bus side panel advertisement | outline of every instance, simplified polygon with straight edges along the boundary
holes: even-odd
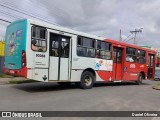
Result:
[[[113,60],[108,60],[96,59],[95,62],[95,66],[96,70],[101,70],[108,71],[112,71],[113,65]]]

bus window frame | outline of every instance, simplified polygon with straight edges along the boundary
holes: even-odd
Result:
[[[77,37],[76,48],[76,52],[77,56],[82,57],[91,58],[95,58],[96,54],[96,40],[93,38],[92,38],[81,36],[78,35]],[[89,47],[83,46],[80,45],[79,47],[78,43],[78,39],[81,38],[83,38],[92,39],[94,43],[94,47]],[[93,49],[94,52],[94,56],[90,56],[80,55],[78,53],[78,47],[88,49]],[[82,44],[83,45],[83,41],[82,42],[81,40]]]
[[[104,41],[98,40],[96,40],[96,54],[99,49],[99,53],[100,55],[100,51],[110,52],[110,59],[106,59],[101,57],[97,57],[95,58],[107,60],[112,60],[112,43]],[[108,43],[110,46],[110,50],[101,49],[97,48],[97,43],[99,42],[103,43],[101,42],[106,43]],[[102,55],[106,57],[108,55]]]
[[[146,64],[146,53],[148,53],[144,50],[138,49],[137,50],[137,63],[140,64]],[[138,59],[140,58],[138,57],[145,57],[145,63],[139,63]],[[138,50],[140,51],[144,51],[145,52],[145,56],[139,56],[138,54]]]
[[[47,28],[40,26],[36,25],[32,25],[31,30],[31,43],[30,41],[31,45],[31,46],[30,46],[32,51],[37,52],[41,52],[46,53],[48,48],[47,45],[48,42],[47,41],[48,33],[47,35],[48,31]],[[32,49],[32,48],[32,40],[36,40],[37,41],[38,40],[42,42],[43,41],[47,42],[46,43],[46,47],[45,45],[46,50],[44,52],[43,50],[41,51],[37,50],[39,51],[35,50]],[[32,31],[34,27],[36,28],[40,28],[45,30],[45,39],[33,37],[33,32]],[[35,35],[36,35],[36,34],[35,33]],[[39,47],[39,46],[38,45],[38,47]],[[42,47],[42,46],[41,45],[41,47]]]
[[[137,54],[137,49],[133,47],[126,47],[125,52],[126,57],[125,55],[125,61],[129,63],[137,63]],[[136,50],[136,52],[135,50],[136,55],[128,54],[127,53],[127,48],[131,48]],[[126,60],[127,56],[134,56],[135,57],[135,61],[131,62],[132,61],[128,61]]]

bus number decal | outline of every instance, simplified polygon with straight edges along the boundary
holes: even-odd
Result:
[[[36,57],[41,57],[45,58],[45,55],[41,54],[36,54]]]

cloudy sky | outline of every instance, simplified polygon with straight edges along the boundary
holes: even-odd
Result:
[[[141,34],[137,34],[137,43],[140,45],[146,45],[158,48],[160,48],[160,14],[159,16],[160,10],[160,0],[0,0],[0,19],[4,19],[9,21],[13,21],[22,18],[30,18],[39,19],[51,23],[56,24],[74,29],[79,31],[86,32],[90,34],[101,36],[112,39],[119,40],[119,35],[120,28],[122,31],[122,36],[123,40],[132,33],[129,32],[136,29],[143,28]],[[5,29],[8,24],[4,22],[0,21],[0,34],[1,36],[5,34]],[[133,40],[130,40],[129,43],[133,43]],[[132,34],[129,39],[134,36]]]

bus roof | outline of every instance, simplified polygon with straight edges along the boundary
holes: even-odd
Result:
[[[14,24],[28,20],[26,19],[19,19],[21,20],[17,20],[11,23],[7,26],[7,28],[13,25]]]
[[[115,43],[113,44],[118,44],[123,46],[127,46],[143,50],[146,50],[151,52],[155,52],[155,50],[150,50],[152,49],[145,48],[138,46],[130,44],[129,44],[115,40],[109,39],[102,37],[94,35],[89,34],[82,32],[77,31],[75,30],[60,26],[52,24],[46,22],[33,19],[22,19],[15,21],[11,23],[8,27],[11,25],[12,25],[19,22],[27,20],[29,23],[30,24],[36,25],[38,26],[45,27],[49,29],[56,30],[58,30],[62,32],[66,32],[72,34],[83,36],[91,38],[100,40],[104,40],[108,42]]]
[[[148,48],[144,48],[140,46],[135,45],[122,42],[110,39],[105,39],[106,42],[109,42],[113,44],[124,46],[127,47],[125,46],[134,48],[138,49],[143,50],[154,53],[155,55],[156,51],[154,50],[152,50]]]
[[[31,24],[36,25],[48,28],[49,29],[55,30],[59,30],[59,31],[68,33],[78,35],[87,37],[96,39],[101,40],[107,39],[106,38],[94,35],[93,35],[86,33],[78,31],[68,28],[65,27],[52,24],[42,21],[31,19],[25,19]]]

